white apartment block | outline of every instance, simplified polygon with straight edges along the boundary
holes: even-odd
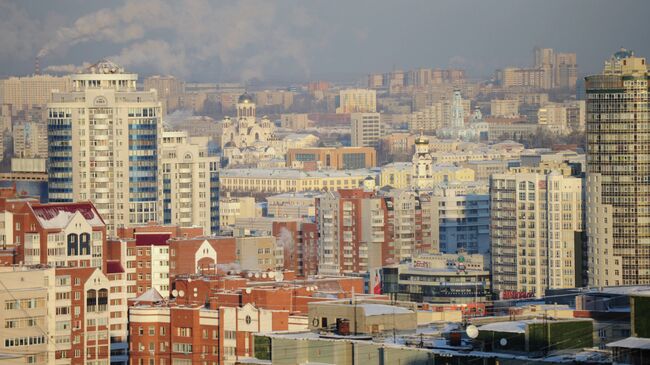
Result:
[[[380,113],[376,113],[351,113],[351,145],[354,147],[375,147],[380,139],[383,135],[384,128],[381,122],[381,118]]]
[[[136,90],[137,75],[125,73],[123,69],[109,61],[101,61],[87,69],[85,73],[71,75],[72,87],[70,92],[53,93],[48,108],[49,177],[49,196],[51,202],[69,202],[83,200],[92,200],[106,223],[109,234],[114,234],[118,227],[149,222],[157,220],[158,156],[162,124],[162,108],[155,91],[140,92]]]
[[[582,285],[582,235],[584,231],[583,212],[583,178],[570,176],[570,169],[566,166],[547,167],[521,167],[502,174],[493,174],[490,180],[491,212],[493,285],[496,290],[531,293],[538,297],[543,296],[546,288],[571,288]]]
[[[214,216],[218,211],[218,178],[219,156],[209,156],[207,146],[209,137],[198,137],[188,138],[187,133],[183,131],[164,131],[162,139],[160,157],[160,166],[158,180],[163,186],[159,191],[158,214],[164,224],[178,225],[182,227],[201,226],[206,233],[217,233],[218,225]]]

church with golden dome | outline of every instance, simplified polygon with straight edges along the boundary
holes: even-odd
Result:
[[[254,166],[258,165],[260,161],[265,161],[272,160],[278,157],[275,149],[273,145],[276,140],[275,134],[275,126],[267,116],[265,116],[258,120],[256,117],[256,105],[251,95],[245,93],[240,96],[236,107],[237,113],[236,118],[225,117],[222,123],[221,145],[221,149],[228,166]]]

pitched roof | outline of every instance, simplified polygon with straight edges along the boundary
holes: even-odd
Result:
[[[155,288],[151,288],[149,289],[139,296],[133,299],[133,301],[138,302],[149,302],[153,303],[163,301],[164,299],[160,294]]]
[[[60,229],[65,228],[78,212],[80,213],[87,222],[93,227],[102,227],[106,225],[94,206],[91,202],[80,202],[78,203],[63,203],[29,204],[29,207],[43,228],[48,229]]]

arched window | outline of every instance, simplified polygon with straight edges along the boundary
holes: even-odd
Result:
[[[97,301],[97,294],[96,290],[92,289],[91,289],[86,292],[86,299],[87,311],[92,312],[94,312],[96,307]]]
[[[70,256],[75,256],[79,254],[79,247],[78,238],[77,234],[72,233],[67,236],[67,255]]]
[[[98,292],[98,311],[102,312],[107,310],[108,298],[108,290],[106,289],[100,289]]]
[[[88,233],[81,233],[79,236],[79,254],[82,255],[88,255],[91,253],[90,250],[90,234]]]
[[[260,140],[259,133],[260,132],[256,132],[255,135],[255,140],[258,141]]]

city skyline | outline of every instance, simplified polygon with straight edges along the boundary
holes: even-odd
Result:
[[[191,81],[303,81],[320,78],[338,80],[359,78],[370,72],[386,72],[392,69],[413,69],[421,67],[465,68],[471,77],[489,77],[495,69],[510,66],[531,66],[531,47],[536,46],[576,52],[582,75],[599,72],[600,61],[620,46],[634,49],[640,54],[650,54],[650,50],[644,41],[648,33],[635,28],[650,5],[642,1],[627,1],[628,7],[606,1],[541,2],[531,1],[408,2],[403,4],[359,2],[344,5],[327,2],[298,3],[290,1],[268,2],[215,2],[199,0],[168,2],[163,0],[90,2],[67,0],[62,3],[8,2],[0,5],[1,30],[6,36],[0,40],[2,49],[13,49],[0,55],[0,76],[33,74],[36,55],[41,55],[41,70],[70,72],[74,67],[108,58],[143,76],[156,73],[169,74]],[[604,17],[612,19],[626,18],[626,22],[601,22]],[[373,17],[365,16],[372,5]],[[628,12],[630,7],[639,11]]]

